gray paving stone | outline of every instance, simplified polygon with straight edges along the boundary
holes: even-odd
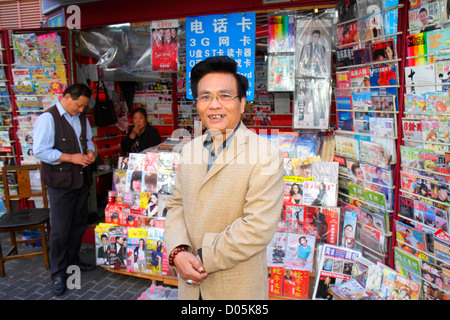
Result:
[[[14,260],[5,262],[5,267],[6,277],[0,277],[0,300],[137,300],[143,292],[149,288],[151,284],[151,280],[114,273],[100,267],[90,272],[83,272],[81,275],[81,289],[67,290],[62,296],[56,297],[53,296],[49,270],[45,269],[44,261],[42,257],[35,257],[26,259]],[[93,260],[94,250],[93,245],[83,244],[80,254],[81,259],[86,262]],[[0,234],[0,240],[4,252],[8,248],[7,239],[8,235]],[[20,252],[32,252],[35,248],[23,246],[19,248]]]

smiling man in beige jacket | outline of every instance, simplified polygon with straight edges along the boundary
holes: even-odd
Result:
[[[246,128],[240,120],[245,108],[248,79],[238,74],[236,62],[228,57],[211,57],[197,64],[191,71],[191,86],[200,118],[208,131],[187,144],[183,148],[174,191],[167,204],[168,212],[166,219],[164,238],[170,264],[176,265],[179,275],[179,299],[268,299],[266,247],[275,233],[283,202],[283,157],[277,146]]]

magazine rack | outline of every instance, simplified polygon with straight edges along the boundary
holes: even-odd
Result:
[[[12,99],[11,92],[11,58],[9,49],[10,45],[8,31],[6,30],[0,30],[0,79],[4,81],[0,90],[1,107],[0,108],[0,126],[3,133],[2,138],[9,142],[9,145],[3,145],[0,151],[1,160],[4,165],[16,165],[19,161],[16,151],[19,150],[20,146],[15,136],[15,128],[17,123],[16,118],[17,114]],[[7,132],[8,136],[3,135]]]
[[[389,265],[392,261],[392,218],[396,209],[398,169],[398,141],[400,137],[399,122],[400,111],[403,107],[401,82],[404,59],[401,48],[405,37],[402,31],[402,19],[405,15],[402,3],[372,14],[364,11],[362,6],[356,16],[340,18],[337,28],[337,67],[336,71],[337,85],[335,89],[336,116],[336,154],[335,159],[340,165],[340,178],[339,199],[345,211],[344,226],[346,220],[354,226],[356,236],[354,245],[361,248],[365,255],[375,260],[382,261]],[[377,34],[371,34],[378,24]]]
[[[37,117],[36,113],[43,112],[56,97],[61,93],[64,86],[71,83],[72,74],[69,33],[68,28],[44,28],[40,29],[16,29],[7,31],[12,43],[8,42],[7,59],[7,74],[13,121],[13,127],[11,131],[11,138],[14,142],[15,152],[19,164],[32,164],[37,162],[32,153],[32,141],[28,138],[32,137],[33,122]],[[27,36],[33,37],[34,41],[28,42]],[[27,43],[32,45],[22,46]]]
[[[448,45],[447,39],[450,29],[448,16],[445,9],[441,9],[438,3],[417,4],[407,1],[406,6],[410,18],[407,24],[408,33],[405,40],[404,53],[406,60],[404,76],[404,109],[401,115],[402,131],[400,148],[401,158],[399,176],[400,180],[398,196],[399,206],[395,221],[395,232],[394,243],[397,257],[396,263],[413,277],[420,277],[424,299],[443,299],[450,294],[447,287],[438,286],[438,280],[445,281],[450,275],[448,251],[450,246],[448,226],[448,214],[450,207],[450,201],[448,197],[450,172],[448,166],[450,155],[450,142],[448,138],[448,129],[443,129],[441,125],[447,126],[448,118],[448,88],[446,84],[449,76],[446,71],[449,66],[447,51]],[[423,31],[417,13],[425,8],[427,13],[436,10],[444,15],[435,14],[429,19],[430,23]],[[410,241],[409,234],[414,234],[415,241]],[[437,37],[444,39],[437,42],[432,41]]]

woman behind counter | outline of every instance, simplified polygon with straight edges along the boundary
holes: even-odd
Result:
[[[157,129],[149,124],[147,120],[146,110],[143,108],[137,108],[132,111],[132,119],[133,125],[131,126],[127,135],[121,142],[121,148],[123,153],[127,155],[130,153],[138,153],[146,149],[157,145],[161,143],[161,138],[159,133]]]

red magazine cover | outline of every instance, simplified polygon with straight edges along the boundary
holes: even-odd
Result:
[[[159,123],[160,124],[173,124],[173,115],[171,114],[159,114],[158,116],[160,120]]]
[[[178,63],[178,42],[177,38],[178,28],[178,20],[161,20],[161,21],[152,21],[152,71],[177,71]]]
[[[390,39],[388,40],[387,40],[376,42],[370,44],[370,49],[371,61],[373,62],[377,61],[392,60],[396,58],[395,49],[395,44],[394,39]]]
[[[357,22],[351,22],[339,26],[337,29],[337,42],[338,46],[342,46],[352,44],[353,46],[357,42],[359,42],[359,39],[358,26]]]
[[[283,296],[290,298],[303,299],[308,299],[309,277],[309,271],[305,270],[299,270],[292,268],[284,268],[283,287]]]
[[[268,266],[268,270],[269,292],[269,296],[282,296],[283,294],[283,267],[281,266]]]
[[[318,242],[321,243],[326,243],[334,245],[338,245],[339,231],[339,226],[340,208],[332,208],[316,207],[306,206],[305,213],[305,228],[306,234],[315,235]]]

